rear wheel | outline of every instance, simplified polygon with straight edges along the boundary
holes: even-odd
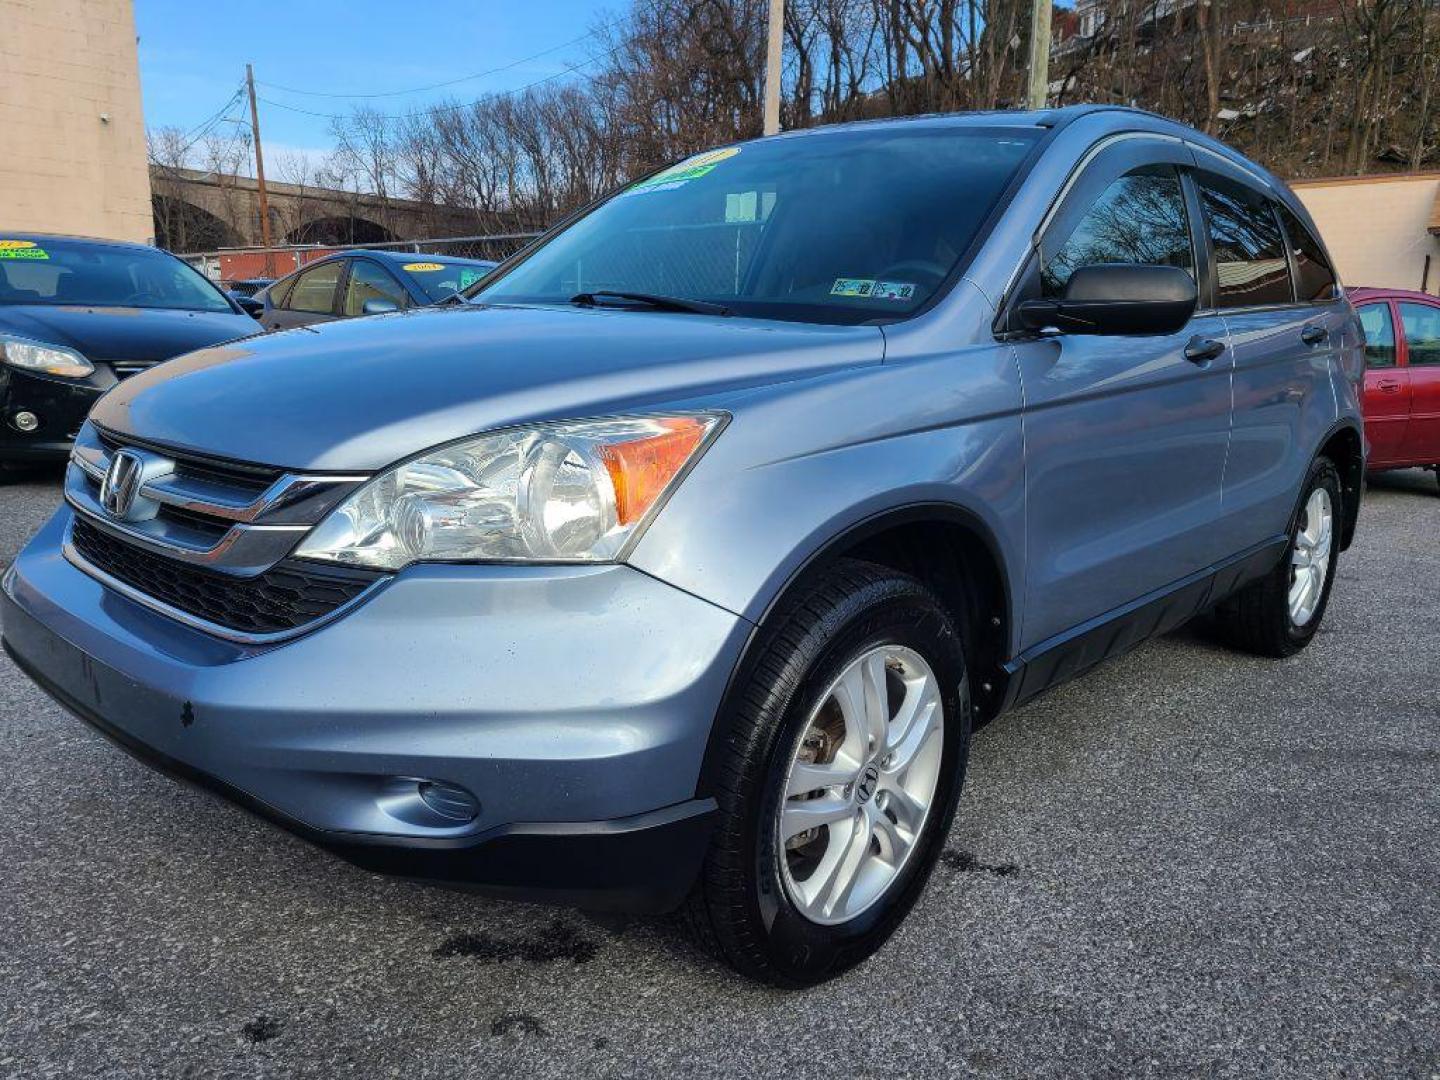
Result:
[[[699,941],[744,974],[782,986],[808,986],[837,975],[868,957],[883,944],[919,896],[944,842],[962,782],[970,732],[965,662],[960,639],[939,601],[917,580],[871,564],[843,560],[783,604],[771,621],[751,668],[741,676],[724,747],[713,771],[721,818],[699,882],[685,913]]]
[[[1270,573],[1224,601],[1217,610],[1217,623],[1222,637],[1235,646],[1257,654],[1279,658],[1289,656],[1304,648],[1315,635],[1328,603],[1339,552],[1338,535],[1343,506],[1339,474],[1329,459],[1321,457],[1313,463],[1306,479],[1300,504],[1292,522],[1286,556]]]

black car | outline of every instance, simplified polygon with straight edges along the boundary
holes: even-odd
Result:
[[[493,261],[423,254],[376,251],[341,252],[315,261],[261,291],[254,299],[263,303],[263,309],[253,314],[266,329],[275,330],[343,318],[382,313],[441,302],[484,279],[497,264]]]
[[[36,234],[0,236],[0,474],[17,464],[64,458],[93,403],[119,380],[183,353],[255,333],[257,324],[208,279],[175,256],[141,244]]]
[[[230,282],[228,286],[228,291],[232,296],[249,298],[254,296],[263,289],[273,284],[276,279],[272,277],[255,277],[257,278],[242,279]]]

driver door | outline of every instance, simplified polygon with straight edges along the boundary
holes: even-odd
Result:
[[[1015,344],[1025,396],[1028,561],[1023,649],[1054,645],[1089,623],[1105,621],[1211,567],[1228,553],[1216,527],[1231,415],[1231,366],[1225,322],[1213,312],[1200,310],[1178,334],[1110,336],[1055,333]],[[1199,216],[1185,173],[1194,160],[1180,141],[1130,137],[1115,141],[1086,166],[1042,231],[1035,256],[1020,287],[1020,298],[1060,296],[1071,273],[1083,265],[1122,263],[1180,266],[1205,284],[1208,253],[1193,227]],[[1200,309],[1208,307],[1202,283]]]

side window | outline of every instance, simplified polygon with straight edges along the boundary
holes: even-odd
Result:
[[[344,310],[345,316],[358,316],[363,314],[364,303],[371,299],[388,299],[401,308],[409,306],[409,299],[405,291],[386,270],[367,259],[360,258],[353,261],[346,291]]]
[[[1244,186],[1209,174],[1197,176],[1214,254],[1217,279],[1217,307],[1230,308],[1294,303],[1294,299],[1287,260],[1278,222],[1266,198]]]
[[[295,277],[291,277],[270,285],[268,293],[272,307],[283,308],[287,307],[288,296],[295,283]]]
[[[1044,268],[1041,275],[1042,295],[1049,297],[1061,296],[1073,272],[1081,266],[1120,263],[1177,266],[1195,275],[1194,254],[1179,174],[1174,167],[1161,165],[1140,168],[1117,179],[1106,188]]]
[[[1336,294],[1336,280],[1335,275],[1317,239],[1286,206],[1277,204],[1294,264],[1296,277],[1296,296],[1299,301],[1323,301],[1333,299]]]
[[[332,314],[337,284],[344,260],[335,260],[323,264],[300,274],[285,300],[284,307],[292,311],[323,314]]]
[[[1411,367],[1440,365],[1440,308],[1425,304],[1401,302],[1399,306],[1400,317],[1407,346],[1408,363]]]
[[[1387,368],[1396,366],[1396,340],[1390,306],[1387,302],[1362,305],[1357,310],[1365,337],[1365,362],[1367,368]]]

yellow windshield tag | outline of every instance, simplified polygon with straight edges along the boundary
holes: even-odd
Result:
[[[0,240],[0,259],[48,260],[49,256],[47,252],[37,246],[35,242],[22,240]]]
[[[417,263],[404,264],[403,269],[408,272],[418,273],[439,271],[445,269],[444,264],[425,262],[415,262]]]

